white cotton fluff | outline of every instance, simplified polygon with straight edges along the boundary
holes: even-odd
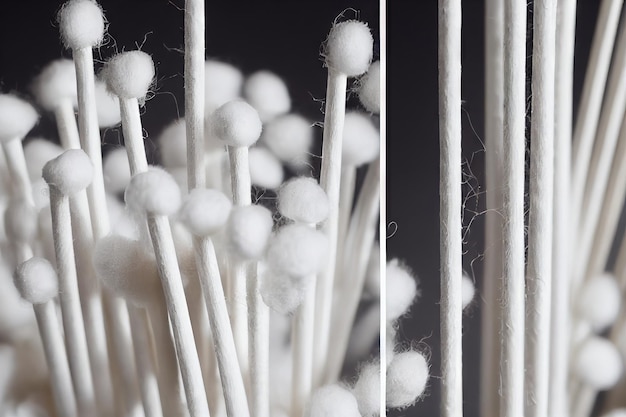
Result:
[[[304,414],[305,417],[360,417],[357,401],[354,395],[347,389],[337,384],[322,386],[313,392]]]
[[[380,363],[377,361],[366,364],[361,367],[358,378],[352,391],[357,401],[359,411],[362,417],[374,417],[379,415],[380,411]]]
[[[359,81],[358,94],[360,101],[367,111],[376,114],[380,113],[380,61],[375,61],[370,66],[367,72],[363,75]]]
[[[79,149],[70,149],[45,164],[42,171],[43,177],[47,184],[52,187],[52,186],[64,195],[71,196],[84,189],[91,184],[93,178],[94,168],[87,154],[83,151]]]
[[[34,107],[26,101],[11,94],[0,94],[0,142],[7,142],[16,139],[23,139],[27,134],[37,123],[39,116]]]
[[[402,265],[398,259],[393,259],[387,263],[386,274],[386,311],[388,323],[396,320],[408,312],[415,299],[419,296],[419,292],[417,288],[417,280],[406,266]]]
[[[228,145],[236,147],[252,146],[259,138],[262,130],[262,123],[256,110],[249,104],[241,100],[232,100],[217,108],[210,118],[209,126],[214,136]]]
[[[301,116],[296,114],[286,114],[278,117],[272,120],[265,125],[261,140],[279,159],[290,164],[300,165],[308,162],[309,153],[313,144],[314,135],[313,126],[308,120]]]
[[[34,206],[26,201],[21,199],[12,199],[8,204],[4,216],[4,222],[5,234],[9,240],[18,242],[27,243],[32,242],[36,237],[38,230],[38,214]]]
[[[293,313],[303,301],[306,291],[314,290],[310,284],[312,280],[308,279],[295,278],[284,273],[268,269],[263,272],[262,276],[260,292],[264,303],[273,310],[280,314],[286,315]]]
[[[184,118],[181,118],[174,121],[167,125],[158,137],[157,140],[160,152],[160,157],[162,165],[167,168],[187,167],[187,161],[186,125]]]
[[[161,168],[154,167],[150,167],[148,171],[134,175],[125,191],[125,200],[128,207],[135,212],[168,216],[174,214],[179,209],[181,202],[181,193],[178,185],[172,176]]]
[[[283,168],[279,160],[267,149],[260,147],[253,147],[249,149],[249,165],[251,180],[252,184],[258,187],[269,189],[276,189],[282,184],[284,177],[284,173]]]
[[[260,119],[265,123],[280,115],[287,113],[291,107],[291,101],[288,89],[284,81],[277,75],[269,71],[258,71],[247,78],[243,87],[245,99],[258,111]]]
[[[342,163],[346,166],[359,166],[372,161],[379,155],[380,149],[380,134],[378,130],[372,122],[370,117],[362,112],[354,111],[350,111],[346,113],[343,133],[342,154]]]
[[[617,281],[614,275],[610,273],[606,273],[593,277],[584,283],[579,293],[576,308],[579,315],[591,325],[595,332],[599,332],[605,329],[615,321],[619,313],[621,304],[621,292]]]
[[[373,52],[373,38],[369,28],[366,23],[354,20],[349,20],[335,25],[331,30],[328,36],[325,47],[324,55],[327,66],[332,69],[350,77],[358,76],[366,72],[371,63]]]
[[[155,70],[154,63],[150,55],[144,52],[136,50],[120,53],[111,58],[105,65],[102,72],[108,88],[112,93],[124,99],[135,98],[142,100],[146,96],[155,76]]]
[[[75,109],[77,106],[77,91],[75,66],[73,60],[63,59],[58,59],[48,64],[34,80],[31,88],[38,104],[46,110],[52,112],[64,101],[69,101]]]
[[[118,97],[110,93],[107,89],[106,83],[98,79],[95,82],[95,92],[96,108],[99,127],[102,129],[112,127],[121,123],[121,115],[119,101]]]
[[[178,212],[178,219],[192,234],[202,237],[213,235],[223,228],[228,220],[232,207],[231,201],[220,191],[212,189],[192,189],[185,198]]]
[[[626,417],[626,408],[618,408],[620,409],[615,409],[603,415],[602,417]]]
[[[467,308],[473,300],[475,295],[475,287],[473,282],[471,278],[465,273],[463,273],[462,280],[462,303],[463,309]]]
[[[13,276],[13,267],[9,268],[4,262],[0,262],[0,339],[5,340],[12,340],[18,338],[31,326],[35,324],[32,305],[30,304],[21,297],[14,283]],[[1,250],[5,250],[4,246]]]
[[[313,228],[307,225],[299,224],[292,224],[281,227],[275,235],[271,238],[268,246],[266,259],[269,269],[288,275],[292,277],[303,278],[320,272],[326,266],[328,255],[328,240],[324,233]]]
[[[34,180],[42,178],[42,171],[43,167],[47,162],[63,153],[63,149],[57,144],[45,139],[39,138],[35,138],[28,141],[24,146],[24,154],[30,179]]]
[[[612,388],[618,381],[622,375],[623,369],[622,359],[620,353],[614,344],[607,339],[595,336],[592,336],[582,343],[574,355],[574,359],[573,370],[578,377],[587,384],[599,391],[603,391]]]
[[[298,177],[290,180],[282,185],[278,191],[278,210],[281,215],[297,222],[312,224],[323,222],[328,217],[329,211],[329,203],[327,195],[315,179],[306,177]]]
[[[214,60],[207,60],[205,63],[205,112],[208,116],[219,107],[229,101],[236,99],[240,97],[243,80],[243,76],[240,70],[233,66],[227,63]]]
[[[424,355],[416,351],[409,351],[395,354],[387,369],[386,405],[390,408],[403,408],[412,405],[423,393],[426,387],[429,377],[429,365]]]
[[[228,241],[228,245],[233,254],[242,259],[246,260],[259,259],[264,255],[272,231],[273,223],[272,213],[267,208],[257,205],[250,205],[248,206],[236,207],[231,211],[226,228],[226,237]]]
[[[103,12],[101,8],[95,1],[89,0],[70,0],[63,5],[58,15],[58,21],[60,30],[61,38],[66,47],[70,49],[76,50],[84,48],[92,48],[97,46],[102,42],[105,29],[105,22]]]
[[[154,295],[159,289],[160,282],[155,259],[144,248],[140,242],[118,235],[110,235],[98,240],[94,248],[93,262],[96,273],[101,282],[115,294],[139,306],[146,306],[154,299]]]
[[[21,297],[30,303],[35,304],[43,304],[53,299],[58,293],[58,279],[54,268],[46,259],[38,257],[33,257],[18,266],[14,275],[14,283]]]
[[[123,147],[112,149],[104,158],[103,163],[103,170],[104,182],[106,189],[109,193],[115,194],[123,192],[130,182],[131,176],[130,166],[126,149]]]

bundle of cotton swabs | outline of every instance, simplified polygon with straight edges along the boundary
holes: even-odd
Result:
[[[373,39],[367,24],[351,20],[334,24],[323,47],[328,76],[320,178],[295,176],[283,183],[284,165],[294,172],[305,172],[312,145],[312,122],[290,111],[289,92],[280,77],[262,70],[246,78],[226,62],[205,61],[203,0],[185,1],[185,118],[173,122],[158,138],[162,167],[147,165],[140,110],[154,82],[155,66],[149,54],[140,50],[118,53],[101,66],[93,61],[93,49],[101,44],[106,28],[102,8],[92,0],[70,0],[58,12],[61,39],[74,59],[51,62],[32,83],[31,97],[41,111],[54,113],[60,144],[26,137],[40,116],[21,92],[0,94],[0,132],[4,227],[1,294],[0,409],[2,416],[104,417],[109,416],[232,416],[372,416],[380,414],[380,365],[377,346],[379,327],[379,278],[376,237],[379,205],[379,133],[375,122],[380,100],[379,63],[372,63]],[[397,407],[409,405],[423,392],[429,369],[422,355],[391,351],[388,357],[395,364]],[[101,129],[121,124],[125,146],[102,156]],[[252,202],[252,186],[276,190],[277,199]],[[346,92],[357,88],[362,107],[346,112]],[[394,318],[406,312],[417,292],[412,276],[405,274],[414,285],[403,306],[395,306]],[[418,386],[401,381],[417,371],[424,377]],[[362,187],[355,187],[357,170],[367,170]],[[367,306],[367,313],[357,316],[358,306]]]

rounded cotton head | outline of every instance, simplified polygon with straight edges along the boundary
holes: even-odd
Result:
[[[265,304],[273,310],[280,314],[285,315],[292,314],[300,305],[304,299],[306,291],[313,290],[310,285],[311,280],[292,277],[282,272],[266,269],[262,275],[260,293]]]
[[[325,266],[327,261],[328,249],[328,240],[325,234],[307,225],[299,224],[292,224],[283,227],[272,237],[268,246],[267,255],[267,263],[270,269],[286,274],[293,277],[302,278],[319,273]]]
[[[150,55],[142,51],[135,50],[119,53],[113,57],[106,63],[102,73],[106,82],[109,91],[121,98],[125,99],[136,98],[142,101],[147,94],[155,75],[155,70],[154,63]]]
[[[475,287],[473,282],[471,278],[465,273],[463,273],[462,280],[462,299],[463,309],[467,308],[473,300],[475,295]]]
[[[573,357],[573,371],[584,382],[595,389],[601,391],[612,388],[621,378],[623,371],[623,364],[621,355],[615,345],[607,339],[595,336],[591,336],[578,348]]]
[[[34,180],[42,178],[42,171],[43,167],[47,162],[63,153],[63,149],[57,144],[45,139],[39,138],[30,139],[24,146],[24,154],[30,179]]]
[[[367,111],[376,114],[380,113],[380,61],[375,61],[370,66],[366,74],[363,75],[359,81],[358,92],[359,99],[360,101]]]
[[[262,122],[267,122],[282,114],[288,113],[291,107],[291,101],[288,89],[284,81],[277,75],[269,71],[258,71],[247,78],[244,85],[244,95],[247,100],[257,111]]]
[[[124,191],[130,182],[131,176],[130,166],[126,149],[122,147],[111,150],[104,158],[103,163],[103,173],[105,186],[108,192],[114,194],[120,193]]]
[[[284,177],[283,167],[279,160],[268,150],[262,147],[255,146],[249,149],[249,165],[251,181],[254,186],[266,189],[276,189],[282,184]]]
[[[187,167],[187,151],[186,124],[184,118],[174,120],[174,121],[167,125],[158,137],[157,141],[159,148],[160,157],[162,165],[167,168],[172,168]]]
[[[322,222],[328,217],[329,209],[329,203],[327,195],[315,179],[307,177],[298,177],[290,180],[282,185],[278,191],[278,210],[280,214],[294,221],[303,223],[314,224]]]
[[[230,64],[214,60],[207,60],[205,63],[205,112],[208,116],[216,109],[227,102],[236,99],[240,97],[243,81],[243,76],[240,70]]]
[[[42,174],[44,179],[49,186],[54,188],[64,195],[69,196],[73,195],[89,186],[93,179],[93,165],[85,152],[79,149],[71,149],[66,151],[54,159],[50,160],[43,168]]]
[[[125,201],[129,208],[135,212],[148,214],[169,216],[177,212],[181,203],[181,195],[179,187],[174,178],[168,173],[161,168],[151,167],[148,171],[137,174],[133,176],[125,192]]]
[[[14,283],[21,297],[32,304],[43,304],[53,299],[58,293],[58,279],[54,268],[46,259],[38,257],[34,257],[19,265],[14,275]]]
[[[403,408],[412,405],[423,393],[426,387],[429,377],[429,365],[424,355],[416,351],[409,351],[395,354],[387,369],[387,379],[386,398],[387,407],[392,408]]]
[[[605,273],[591,278],[584,283],[580,291],[576,306],[577,311],[581,318],[589,322],[594,330],[599,332],[605,329],[609,326],[616,320],[620,310],[621,304],[621,292],[615,276],[609,273]]]
[[[252,146],[259,139],[262,129],[262,124],[257,111],[249,104],[241,100],[232,100],[217,108],[210,118],[209,123],[210,128],[214,136],[229,146],[239,147]]]
[[[308,120],[301,116],[296,114],[286,114],[278,117],[272,120],[265,125],[261,140],[281,161],[296,165],[301,165],[307,162],[309,157],[309,153],[313,144],[313,126]]]
[[[236,256],[242,259],[248,260],[259,259],[264,255],[273,227],[273,220],[271,212],[264,207],[257,205],[250,205],[248,206],[236,207],[231,211],[226,230],[226,235],[231,252]]]
[[[386,270],[386,300],[387,320],[390,322],[396,320],[407,313],[414,301],[419,294],[417,287],[417,280],[406,266],[402,265],[398,259],[394,259],[388,262]]]
[[[376,361],[362,366],[359,372],[358,378],[352,391],[357,401],[359,411],[362,417],[375,417],[379,415],[380,409],[380,363]]]
[[[342,163],[346,166],[359,166],[372,161],[379,155],[380,149],[380,135],[378,130],[374,125],[370,117],[362,112],[354,111],[350,111],[346,113],[343,133],[342,154]]]
[[[36,238],[38,230],[38,214],[34,206],[25,200],[21,199],[11,199],[8,204],[4,216],[4,222],[5,234],[10,241],[14,241],[24,243],[32,242]]]
[[[223,228],[228,220],[232,207],[232,203],[221,191],[210,189],[192,189],[184,200],[178,214],[178,220],[186,226],[190,233],[202,237],[213,235]]]
[[[102,9],[95,1],[89,0],[70,0],[63,5],[58,14],[58,21],[62,40],[67,48],[75,50],[86,48],[92,48],[98,46],[103,40],[105,28],[105,21]]]
[[[118,97],[109,92],[107,89],[106,83],[98,79],[95,82],[95,90],[96,108],[99,127],[103,129],[119,125],[121,121],[121,115],[119,101]]]
[[[64,59],[61,59],[50,62],[33,81],[31,88],[38,104],[46,110],[52,112],[64,101],[71,103],[73,108],[77,108],[77,91],[75,66],[73,60]]]
[[[304,414],[305,417],[361,417],[355,396],[347,389],[337,384],[320,387],[312,394]]]
[[[39,116],[34,107],[26,101],[12,94],[0,94],[0,142],[7,142],[16,139],[22,140],[36,124],[38,120]]]
[[[373,37],[369,28],[366,23],[354,20],[350,20],[336,24],[331,30],[326,41],[324,54],[327,66],[336,71],[351,77],[357,76],[366,72],[370,65],[373,53]]]

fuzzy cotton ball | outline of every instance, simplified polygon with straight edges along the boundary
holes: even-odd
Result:
[[[239,147],[252,146],[259,139],[262,129],[262,123],[256,110],[249,104],[242,100],[232,100],[219,107],[212,115],[209,122],[209,127],[212,131],[213,135],[229,146]]]
[[[295,114],[288,114],[277,117],[266,124],[262,135],[261,140],[279,159],[290,164],[299,165],[306,163],[308,161],[309,153],[313,144],[314,133],[312,124],[302,116]]]
[[[126,149],[122,147],[111,150],[104,158],[103,163],[103,173],[105,186],[108,192],[115,194],[123,192],[129,184],[131,177],[130,166]]]
[[[112,94],[107,90],[106,83],[98,79],[95,82],[95,92],[96,108],[99,127],[103,129],[118,125],[121,121],[121,115],[119,101],[118,97]]]
[[[46,110],[52,112],[65,100],[70,102],[75,109],[77,106],[77,97],[76,74],[74,62],[68,59],[58,59],[48,64],[34,80],[31,88],[36,99],[39,105]]]
[[[467,308],[473,300],[475,295],[475,287],[473,282],[471,278],[467,274],[463,273],[462,280],[462,299],[463,309]]]
[[[273,227],[273,221],[272,214],[267,208],[257,205],[250,205],[233,208],[226,226],[226,236],[228,240],[229,247],[236,256],[245,260],[252,259],[259,259],[264,255]]]
[[[578,348],[574,355],[573,362],[573,370],[578,377],[590,386],[597,390],[602,391],[612,388],[618,381],[621,377],[623,372],[623,365],[621,355],[616,346],[607,339],[595,336],[591,336]]]
[[[609,273],[605,273],[594,277],[584,283],[580,291],[576,306],[577,311],[584,320],[588,321],[594,330],[599,332],[605,329],[615,321],[619,313],[621,304],[621,292],[617,281],[614,275]]]
[[[105,22],[102,9],[95,1],[89,0],[70,0],[63,5],[58,14],[58,21],[60,30],[61,38],[66,47],[70,49],[77,50],[85,48],[92,48],[97,46],[102,42],[105,29]]]
[[[369,28],[366,23],[354,20],[350,20],[336,24],[331,30],[326,41],[324,54],[327,66],[336,71],[351,77],[357,76],[366,72],[370,65],[373,53],[373,37]]]
[[[387,369],[386,403],[389,408],[403,408],[412,405],[423,393],[426,387],[429,377],[429,365],[423,354],[415,351],[409,351],[395,354]]]
[[[380,409],[380,389],[381,385],[380,380],[380,363],[376,361],[377,362],[368,363],[361,367],[357,380],[352,391],[357,401],[359,410],[362,417],[374,417],[379,415]]]
[[[7,142],[16,139],[23,139],[27,134],[37,123],[39,116],[34,107],[26,101],[11,94],[0,94],[0,142]]]
[[[192,189],[185,198],[180,208],[178,215],[178,220],[185,225],[192,234],[203,237],[212,235],[216,233],[225,225],[228,220],[232,206],[231,201],[221,191],[210,189]]]
[[[343,133],[342,154],[342,163],[347,166],[359,166],[372,161],[379,155],[380,149],[380,135],[378,130],[372,122],[369,116],[361,112],[355,111],[350,111],[346,113]]]
[[[322,222],[328,217],[329,211],[329,203],[327,195],[315,179],[306,177],[299,177],[290,180],[282,185],[278,191],[278,210],[280,214],[294,221],[303,223],[314,224]]]
[[[325,234],[307,225],[299,224],[292,224],[283,227],[272,237],[268,246],[267,255],[267,262],[270,269],[286,274],[293,277],[301,278],[318,273],[323,269],[327,261],[328,249],[328,240]]]
[[[4,222],[5,234],[9,240],[24,243],[32,242],[36,237],[38,230],[38,214],[34,206],[22,199],[12,199],[8,204],[4,216]]]
[[[187,161],[186,125],[184,118],[181,118],[174,121],[167,125],[158,137],[157,141],[160,151],[161,163],[167,168],[187,167]]]
[[[216,109],[227,102],[236,99],[240,97],[243,80],[243,76],[240,70],[233,66],[227,63],[214,60],[207,60],[205,63],[205,111],[207,115],[212,113]]]
[[[93,166],[87,154],[83,151],[79,149],[70,149],[45,164],[42,171],[43,177],[48,185],[55,188],[64,195],[71,196],[84,189],[91,184],[93,177]]]
[[[264,148],[260,147],[253,147],[249,149],[249,165],[251,180],[252,184],[258,187],[269,189],[276,189],[282,184],[284,176],[283,167],[280,162],[271,152]]]
[[[106,81],[108,89],[116,95],[123,99],[136,98],[142,101],[147,94],[155,75],[155,70],[154,63],[150,55],[144,52],[136,50],[120,53],[111,58],[105,65],[103,69],[103,75]]]
[[[358,95],[361,102],[367,111],[377,114],[380,113],[380,61],[375,61],[370,66],[367,72],[359,81]]]
[[[288,89],[285,83],[280,77],[273,73],[268,71],[258,71],[247,78],[244,84],[244,95],[249,103],[258,111],[260,119],[265,123],[280,115],[287,113],[291,107],[291,101]]]
[[[417,280],[408,269],[408,268],[400,263],[396,258],[388,262],[386,270],[386,301],[387,319],[390,323],[407,313],[416,298],[419,294],[417,287]]]
[[[337,384],[334,384],[321,387],[314,391],[304,414],[305,417],[360,417],[357,401],[354,395],[347,389]]]
[[[58,293],[58,279],[54,268],[46,259],[38,257],[33,257],[19,265],[14,275],[14,283],[21,297],[32,304],[43,304],[53,299]]]
[[[266,305],[278,313],[283,315],[287,315],[293,313],[303,301],[306,291],[314,290],[310,285],[310,280],[305,279],[295,278],[284,273],[267,269],[262,274],[260,293]]]
[[[24,146],[24,154],[30,179],[34,180],[42,178],[42,171],[43,167],[47,162],[63,153],[63,149],[57,144],[45,139],[40,138],[36,138],[28,141]]]
[[[163,169],[155,167],[150,167],[148,171],[137,174],[133,176],[125,192],[125,200],[129,208],[134,211],[140,213],[144,212],[154,215],[161,215],[168,216],[173,214],[179,209],[181,202],[181,196],[180,189],[174,178]]]

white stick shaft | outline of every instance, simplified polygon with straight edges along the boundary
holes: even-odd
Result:
[[[462,182],[461,123],[461,0],[439,0],[438,20],[439,24],[439,98],[440,166],[440,225],[441,313],[441,364],[442,380],[441,417],[463,416],[462,357],[462,205],[461,186]]]
[[[59,416],[76,417],[77,415],[75,398],[72,386],[72,382],[67,358],[61,330],[54,301],[49,301],[45,304],[33,305],[34,310],[49,370],[50,370],[51,384],[54,396],[56,408]]]
[[[209,238],[196,240],[196,263],[211,327],[225,402],[227,417],[246,417],[250,415],[243,378],[237,358],[237,354],[221,281],[217,258],[213,244]]]
[[[142,127],[137,98],[126,99],[120,98],[119,100],[120,104],[121,118],[124,137],[124,142],[128,155],[131,174],[134,175],[138,173],[147,171],[148,165],[145,150]]]
[[[205,66],[205,0],[185,0],[185,72],[184,76],[185,100],[185,120],[186,124],[188,185],[189,189],[204,187],[206,179],[204,164],[204,132]]]
[[[233,204],[237,206],[251,205],[251,181],[249,168],[248,149],[247,147],[235,147],[229,146],[228,151],[230,163],[232,193],[233,197]]]
[[[23,199],[33,205],[34,205],[31,182],[29,176],[21,140],[17,138],[1,144],[4,152],[8,170],[11,177],[11,181],[13,185],[14,196]]]
[[[526,24],[527,2],[523,0],[513,0],[505,3],[504,73],[504,208],[503,246],[504,264],[501,299],[502,311],[501,336],[502,337],[500,370],[501,378],[501,407],[500,416],[505,417],[521,417],[524,412],[524,301],[525,291],[524,260],[525,256],[524,225],[525,140],[526,101],[525,96],[526,34]]]
[[[356,181],[357,168],[353,166],[342,166],[340,184],[339,216],[338,225],[337,249],[335,274],[336,280],[340,280],[344,279],[343,272],[345,267],[345,263],[350,261],[349,255],[353,242],[348,240],[348,229],[350,222],[352,212]]]
[[[315,313],[315,277],[312,276],[312,283],[306,291],[302,303],[298,308],[292,320],[292,376],[291,399],[291,416],[302,416],[312,391],[313,377],[313,355],[314,335]]]
[[[63,100],[58,105],[54,112],[58,131],[61,145],[65,149],[81,149],[81,147],[77,124],[72,104],[70,100]]]
[[[328,196],[329,204],[329,215],[327,220],[322,224],[321,228],[328,238],[328,262],[323,272],[319,274],[316,283],[316,311],[314,357],[314,386],[318,386],[322,379],[325,366],[330,333],[333,294],[334,274],[336,261],[338,226],[343,129],[345,117],[345,107],[347,80],[345,75],[329,69],[327,84],[327,91],[324,124],[320,184]]]
[[[148,215],[148,225],[153,245],[171,324],[188,405],[191,417],[209,417],[209,411],[198,354],[196,348],[183,286],[170,227],[167,217]]]
[[[270,417],[269,390],[269,309],[262,299],[260,292],[260,280],[258,275],[256,262],[251,262],[248,267],[247,282],[247,300],[249,308],[248,316],[249,338],[250,391],[250,408],[252,417]]]
[[[80,416],[91,417],[97,415],[94,388],[90,365],[84,325],[79,296],[71,227],[69,198],[60,194],[55,188],[50,187],[50,196],[54,245],[58,271],[60,300],[66,341],[67,354],[69,361]]]

